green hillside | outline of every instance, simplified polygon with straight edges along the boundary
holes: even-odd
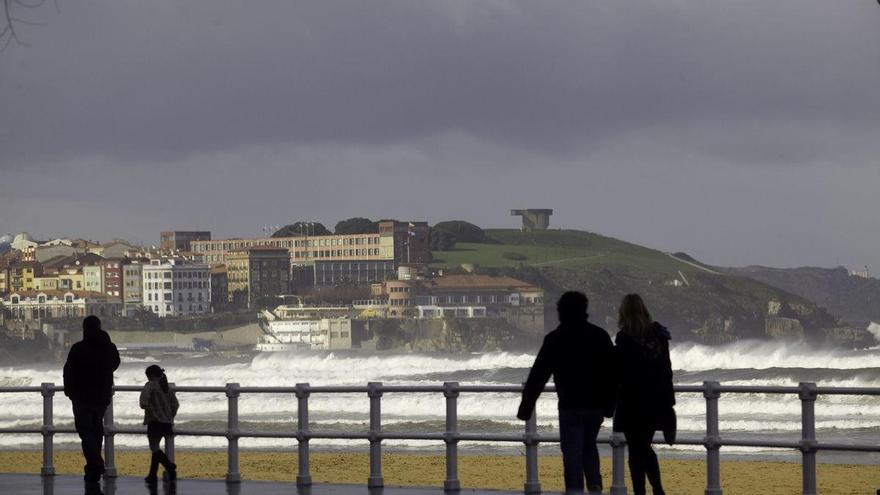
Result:
[[[533,233],[524,233],[518,230],[506,229],[486,229],[486,233],[501,244],[458,243],[454,251],[434,252],[434,268],[453,268],[465,263],[477,264],[485,268],[516,267],[522,265],[536,267],[547,267],[551,266],[574,269],[594,266],[617,267],[623,270],[642,270],[675,277],[680,270],[685,276],[694,271],[712,271],[708,269],[702,270],[694,264],[673,257],[662,252],[589,232],[570,230],[551,230]],[[524,256],[524,260],[510,259],[504,256],[508,253],[514,253]]]
[[[543,287],[550,303],[565,290],[583,290],[591,297],[591,319],[613,331],[618,301],[625,293],[636,292],[642,294],[658,320],[668,325],[680,339],[710,342],[725,342],[741,338],[765,336],[764,321],[770,299],[780,301],[793,308],[809,333],[835,325],[835,319],[807,299],[744,276],[719,272],[682,253],[671,254],[589,232],[570,230],[553,230],[531,233],[505,229],[493,229],[485,231],[497,244],[458,243],[453,251],[433,252],[435,269],[457,269],[463,264],[475,264],[478,272],[510,275]],[[554,312],[548,311],[548,326],[553,324]]]

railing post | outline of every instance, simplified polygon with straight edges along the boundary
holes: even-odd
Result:
[[[721,441],[719,425],[718,400],[720,396],[720,383],[716,381],[704,381],[703,386],[704,387],[703,394],[706,401],[706,435],[704,438],[704,445],[706,449],[707,461],[707,473],[705,495],[721,495],[722,491],[720,481],[720,447]]]
[[[41,429],[43,440],[42,450],[43,456],[43,463],[41,469],[41,476],[55,476],[54,457],[54,427],[53,404],[55,390],[53,383],[41,383],[41,392],[43,399],[43,423]]]
[[[239,450],[238,445],[239,435],[238,399],[240,395],[238,383],[227,383],[226,388],[226,395],[228,399],[228,420],[227,429],[228,451],[228,467],[226,477],[226,483],[239,483],[241,479],[239,469]]]
[[[41,479],[42,481],[42,495],[54,495],[55,476],[46,476]]]
[[[458,382],[445,382],[443,385],[446,402],[446,429],[444,439],[446,446],[446,478],[444,481],[444,490],[449,491],[456,491],[460,490],[460,481],[458,478],[458,451],[457,446],[459,441],[457,437],[458,433],[457,404],[457,398],[459,397]]]
[[[298,451],[298,471],[296,482],[297,486],[309,486],[313,483],[310,475],[309,454],[309,418],[308,401],[310,394],[310,387],[308,383],[296,383],[296,395],[298,403],[298,418],[297,429]]]
[[[612,448],[612,484],[610,490],[610,495],[627,495],[627,489],[625,479],[625,455],[626,443],[624,434],[621,432],[613,432],[610,443]]]
[[[370,399],[370,427],[368,435],[370,444],[370,474],[368,480],[368,488],[376,488],[384,486],[381,465],[382,458],[381,447],[381,399],[382,393],[381,386],[381,382],[368,382],[368,396]]]
[[[106,478],[114,478],[118,475],[115,465],[115,439],[114,408],[113,400],[115,392],[111,391],[110,402],[106,408],[103,420],[104,426],[104,454],[105,470],[103,476]]]
[[[538,440],[536,414],[536,407],[535,410],[525,425],[525,430],[524,441],[526,453],[526,479],[524,485],[524,493],[529,494],[537,494],[541,493],[541,489],[538,472]]]
[[[816,384],[802,381],[799,385],[799,397],[801,401],[802,417],[802,438],[800,445],[802,456],[803,495],[816,495],[817,491],[816,460],[817,443],[815,425],[815,402],[817,397]]]

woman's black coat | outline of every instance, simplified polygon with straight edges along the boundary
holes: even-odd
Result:
[[[655,322],[648,337],[644,342],[639,342],[626,331],[620,331],[616,336],[615,352],[618,383],[617,406],[613,424],[614,431],[659,430],[674,429],[673,408],[675,401],[672,380],[672,371],[669,349],[670,334],[667,329]]]

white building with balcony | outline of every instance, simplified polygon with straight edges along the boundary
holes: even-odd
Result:
[[[296,320],[269,320],[265,322],[267,333],[261,337],[255,348],[259,351],[321,350],[338,350],[351,349],[352,345],[351,328],[351,318],[323,318],[322,319]]]

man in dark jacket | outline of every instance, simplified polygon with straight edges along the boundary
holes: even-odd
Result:
[[[104,463],[101,453],[104,432],[103,427],[103,416],[112,398],[113,373],[120,365],[120,358],[116,346],[112,343],[108,334],[102,330],[100,320],[94,316],[87,316],[83,322],[83,339],[72,346],[68,354],[63,373],[65,395],[69,397],[72,403],[76,431],[80,435],[83,454],[86,462],[84,479],[88,482],[98,482],[104,471]]]
[[[588,322],[588,298],[581,292],[565,292],[557,303],[560,325],[546,336],[527,379],[517,417],[527,421],[533,414],[536,402],[546,383],[552,374],[557,391],[561,442],[566,493],[583,493],[585,476],[589,492],[601,492],[602,484],[596,439],[604,417],[613,417],[615,401],[615,386],[610,378],[614,349],[610,338],[605,330]]]

